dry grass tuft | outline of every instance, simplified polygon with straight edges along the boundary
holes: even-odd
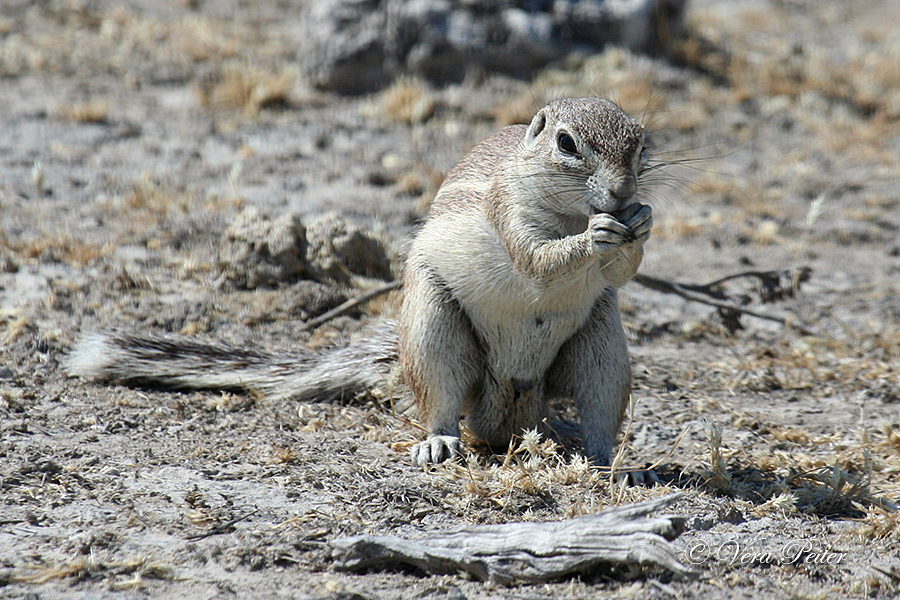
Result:
[[[408,171],[399,178],[394,186],[394,191],[399,194],[409,196],[414,196],[418,198],[417,207],[422,215],[426,213],[445,178],[445,173],[424,165],[418,165],[413,169]]]
[[[10,576],[10,582],[37,585],[60,579],[109,579],[110,588],[114,590],[133,589],[139,586],[143,578],[170,580],[177,580],[174,570],[171,566],[145,558],[106,562],[100,561],[91,556],[68,562],[47,566],[31,567]],[[131,579],[121,579],[127,575],[131,575]]]
[[[151,60],[160,67],[186,71],[203,62],[216,63],[238,54],[253,43],[254,50],[273,53],[280,50],[258,42],[258,32],[233,21],[197,15],[174,21],[167,21],[117,6],[105,11],[98,11],[84,3],[83,10],[53,15],[65,2],[43,10],[42,16],[48,19],[82,25],[46,28],[35,27],[25,31],[19,31],[0,37],[0,76],[11,77],[37,72],[52,73],[79,73],[85,64],[95,65],[97,70],[128,77],[135,64]]]
[[[389,87],[380,93],[377,100],[378,112],[383,115],[393,120],[411,124],[424,123],[433,116],[437,107],[437,99],[428,84],[418,78],[403,76],[394,81]]]
[[[196,89],[201,104],[218,110],[229,109],[241,109],[246,117],[256,117],[262,109],[277,106],[285,106],[290,104],[290,92],[297,75],[294,71],[286,69],[276,72],[260,69],[244,61],[232,60],[225,62],[220,73],[204,79]]]
[[[0,240],[0,247],[5,246],[18,257],[43,261],[59,262],[80,268],[93,264],[97,259],[110,253],[112,249],[109,245],[101,246],[75,238],[66,232],[57,232],[35,239],[31,239],[13,243],[8,240]]]
[[[865,516],[861,521],[861,526],[854,531],[853,535],[863,542],[875,540],[900,543],[900,512],[893,510],[888,510],[879,506],[870,506],[867,511]]]
[[[885,438],[877,445],[888,451],[893,451],[900,455],[900,432],[889,422],[885,421],[881,423],[881,433]]]
[[[779,342],[758,351],[730,357],[712,364],[712,374],[718,385],[733,391],[769,392],[775,390],[801,390],[814,394],[827,394],[833,385],[839,385],[848,392],[870,390],[889,396],[900,391],[900,387],[889,383],[900,381],[900,332],[885,331],[876,333],[857,334],[841,339],[809,336]]]
[[[837,52],[811,51],[792,42],[791,30],[799,26],[815,28],[824,26],[816,19],[823,19],[822,14],[812,13],[808,22],[798,23],[797,14],[789,14],[781,7],[767,6],[763,9],[747,8],[736,13],[713,9],[691,11],[688,22],[689,36],[681,54],[686,62],[725,77],[741,99],[784,96],[797,99],[805,92],[814,91],[848,104],[863,112],[883,114],[891,118],[900,118],[900,47],[889,26],[860,39],[856,45],[844,48]]]
[[[776,440],[784,440],[795,446],[789,451],[775,450],[748,456],[745,460],[752,466],[731,471],[731,492],[754,501],[765,500],[753,510],[760,514],[787,515],[797,512],[827,516],[854,516],[869,512],[865,520],[876,532],[884,524],[876,518],[880,511],[890,510],[893,515],[897,509],[892,499],[897,497],[900,489],[895,477],[900,470],[900,456],[890,431],[882,435],[863,432],[864,444],[857,446],[848,446],[839,436],[815,437],[797,430],[781,430],[769,431]],[[823,456],[818,452],[818,448],[838,448],[837,455]]]
[[[865,506],[875,505],[881,503],[872,496],[869,488],[870,468],[860,477],[841,467],[839,460],[835,459],[831,466],[797,474],[787,479],[785,483],[793,488],[798,504],[804,512],[811,514],[826,515],[838,515],[856,512]]]
[[[450,462],[437,468],[449,477],[464,480],[464,493],[461,501],[463,505],[484,501],[505,511],[510,511],[522,506],[521,496],[542,497],[548,495],[565,497],[560,488],[581,488],[582,493],[565,511],[571,516],[600,509],[598,503],[600,489],[605,488],[606,472],[592,468],[587,458],[576,454],[567,459],[559,446],[551,440],[544,440],[536,430],[524,431],[517,444],[514,440],[501,463],[492,458],[469,453],[465,464]]]
[[[463,481],[462,493],[457,497],[448,497],[448,505],[454,507],[462,514],[471,514],[474,508],[498,509],[503,513],[515,513],[517,518],[526,520],[538,517],[534,510],[550,508],[559,515],[568,518],[595,512],[605,507],[603,498],[615,493],[615,502],[634,502],[670,492],[670,488],[659,485],[651,489],[609,482],[611,470],[592,466],[587,458],[579,454],[568,454],[554,440],[544,439],[537,430],[529,430],[511,442],[509,450],[503,457],[473,453],[468,455],[465,464],[450,461],[434,468],[439,474]],[[629,469],[622,469],[619,473],[628,473]]]
[[[198,62],[212,62],[237,56],[246,48],[247,38],[252,34],[241,27],[231,23],[199,15],[195,15],[186,18],[179,22],[172,24],[172,31],[169,37],[175,51],[183,54]]]
[[[84,558],[80,560],[44,567],[36,567],[29,569],[30,573],[14,575],[11,580],[19,583],[36,584],[42,584],[57,579],[64,579],[70,577],[76,577],[79,579],[89,576],[96,566],[89,558]]]
[[[691,182],[692,190],[698,195],[708,195],[713,197],[722,204],[740,209],[739,213],[732,218],[735,224],[739,224],[750,217],[772,218],[778,216],[785,216],[785,207],[778,204],[779,197],[775,190],[765,190],[760,180],[745,180],[715,172],[708,172],[700,175]],[[744,232],[752,232],[749,228]]]
[[[503,127],[515,124],[528,124],[540,108],[547,103],[548,98],[542,92],[535,95],[534,88],[538,86],[535,82],[529,92],[520,94],[512,98],[506,99],[495,107],[492,112],[494,118],[498,127]]]
[[[295,461],[298,457],[297,453],[290,447],[285,447],[277,446],[272,449],[272,455],[271,462],[278,464],[287,464]]]
[[[682,61],[728,84],[707,95],[705,100],[714,114],[716,103],[734,105],[744,102],[758,103],[762,116],[786,115],[791,121],[801,123],[808,137],[807,148],[826,148],[856,160],[876,160],[897,165],[897,155],[890,150],[890,140],[895,136],[900,118],[900,44],[889,25],[862,37],[853,45],[825,49],[803,46],[796,42],[798,29],[815,30],[846,24],[831,23],[827,11],[811,11],[803,17],[782,7],[752,5],[729,12],[715,6],[689,12],[687,38],[679,52]]]
[[[896,473],[900,472],[900,454],[895,444],[897,440],[892,428],[887,427],[880,433],[861,432],[862,445],[848,444],[844,436],[816,436],[796,428],[759,428],[759,435],[770,436],[782,446],[791,445],[789,450],[770,448],[763,452],[750,453],[729,450],[723,446],[723,425],[706,423],[705,430],[709,465],[696,476],[699,484],[716,492],[749,501],[755,514],[786,517],[798,512],[826,516],[857,516],[874,507],[897,509],[889,499],[900,493],[900,487],[895,480]],[[827,456],[821,453],[822,448],[833,449]]]
[[[109,114],[110,106],[108,101],[96,100],[80,103],[66,104],[59,106],[59,114],[64,118],[76,122],[102,124],[107,122]]]
[[[149,172],[144,172],[132,185],[131,192],[122,199],[125,210],[139,214],[149,214],[157,218],[165,218],[173,213],[185,213],[190,210],[192,202],[191,196],[172,193]]]
[[[759,515],[778,516],[785,518],[797,512],[797,508],[798,498],[793,492],[781,492],[773,496],[763,503],[757,506],[753,512]]]
[[[682,215],[669,213],[660,218],[657,223],[654,223],[654,236],[658,239],[663,239],[667,240],[689,238],[697,237],[705,234],[710,229],[710,223],[705,219],[701,217],[686,217]]]
[[[212,412],[227,413],[238,412],[251,409],[257,405],[257,396],[253,394],[223,392],[217,395],[213,395],[203,396],[205,409]]]
[[[774,428],[769,430],[769,432],[777,441],[786,441],[799,444],[807,444],[810,440],[809,433],[801,429],[793,427],[785,427],[781,428]]]

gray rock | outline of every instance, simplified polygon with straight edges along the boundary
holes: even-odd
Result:
[[[576,50],[591,52],[611,43],[636,51],[652,53],[663,52],[682,32],[686,0],[312,0],[308,5],[302,39],[307,40],[300,50],[300,59],[314,83],[320,87],[343,93],[363,93],[377,89],[402,74],[413,74],[439,84],[460,81],[472,68],[529,78],[535,70]]]
[[[381,236],[349,221],[337,213],[329,212],[307,221],[306,228],[307,245],[306,252],[307,278],[325,282],[348,283],[353,276],[384,280],[393,280],[390,244]]]
[[[222,281],[239,288],[251,289],[276,285],[302,276],[305,270],[305,248],[306,244],[305,227],[296,214],[284,214],[274,220],[261,213],[253,206],[242,211],[225,232],[219,251],[218,261],[222,275]]]
[[[388,280],[392,279],[390,243],[381,236],[354,223],[335,213],[328,213],[309,219],[305,224],[296,213],[288,213],[272,218],[250,206],[238,215],[223,236],[218,259],[221,283],[244,289],[271,287],[304,279],[340,285],[351,284],[354,277],[361,277]]]

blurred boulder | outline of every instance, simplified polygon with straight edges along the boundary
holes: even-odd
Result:
[[[634,51],[655,54],[664,53],[682,33],[686,0],[311,0],[307,5],[300,59],[314,83],[322,88],[348,94],[369,92],[383,86],[402,74],[416,75],[438,84],[461,81],[470,69],[504,73],[518,77],[530,77],[534,71],[575,51],[595,52],[607,44],[616,44]]]

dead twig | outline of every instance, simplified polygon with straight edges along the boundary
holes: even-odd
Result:
[[[300,331],[305,331],[316,328],[329,321],[340,316],[375,297],[399,288],[401,284],[400,280],[396,280],[379,286],[366,291],[346,301],[340,305],[315,318],[308,321],[300,327]]]
[[[900,571],[896,570],[892,567],[888,569],[883,568],[876,565],[871,568],[876,571],[887,577],[890,580],[895,583],[900,583]]]
[[[222,533],[226,531],[237,523],[250,517],[260,511],[260,507],[222,524],[216,526],[208,531],[202,533],[189,535],[184,539],[191,541],[196,541]]]
[[[780,317],[756,310],[743,307],[730,300],[727,294],[715,288],[722,283],[742,277],[756,277],[765,283],[778,273],[776,272],[749,271],[722,278],[705,285],[683,284],[641,274],[634,276],[633,281],[650,289],[664,293],[677,295],[687,300],[713,306],[725,311],[729,311],[779,323],[784,327],[793,328],[805,335],[815,335],[814,331],[799,321]],[[808,270],[803,270],[797,277],[797,281],[804,281],[808,276]],[[763,301],[770,301],[770,296],[763,292]]]

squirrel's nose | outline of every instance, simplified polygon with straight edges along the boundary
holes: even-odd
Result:
[[[637,184],[635,176],[630,173],[618,181],[613,183],[612,184],[609,189],[610,194],[616,199],[623,202],[632,198],[635,194],[637,190]]]

